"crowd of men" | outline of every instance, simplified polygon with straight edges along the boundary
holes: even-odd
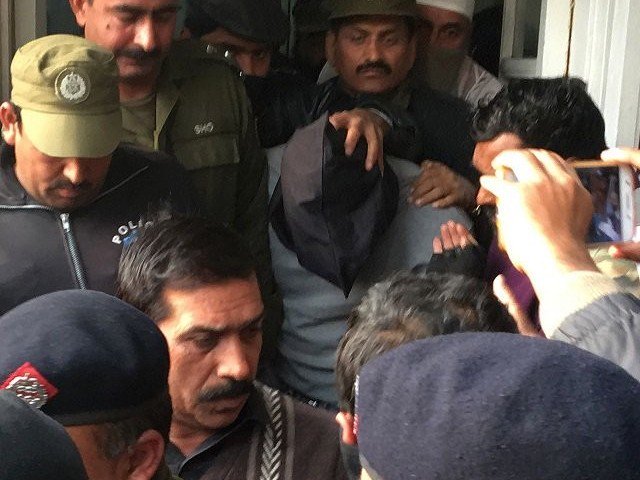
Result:
[[[522,79],[503,84],[469,57],[474,0],[298,0],[291,21],[275,0],[68,0],[85,37],[63,34],[41,37],[19,48],[11,63],[12,97],[0,104],[0,478],[120,480],[211,479],[241,480],[442,479],[512,480],[640,480],[640,301],[597,268],[585,241],[593,210],[592,200],[567,159],[601,159],[640,168],[640,150],[606,148],[604,119],[579,78]],[[612,257],[640,262],[640,243],[611,245]],[[184,29],[176,34],[177,11],[185,7]],[[295,38],[290,59],[278,49]]]

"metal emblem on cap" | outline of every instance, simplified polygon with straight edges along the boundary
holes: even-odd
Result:
[[[10,391],[30,405],[36,408],[40,408],[46,404],[49,399],[53,397],[58,393],[58,389],[49,382],[38,371],[34,366],[27,362],[21,366],[14,372],[0,385],[0,389],[5,389]]]
[[[84,101],[88,98],[90,91],[90,82],[88,76],[84,73],[77,69],[68,68],[61,71],[58,75],[55,82],[55,90],[56,94],[60,99],[72,104],[80,103]]]

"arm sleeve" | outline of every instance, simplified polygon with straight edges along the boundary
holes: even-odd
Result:
[[[630,294],[618,292],[601,297],[566,318],[554,332],[551,338],[569,343],[609,360],[622,367],[637,379],[640,379],[640,300]]]

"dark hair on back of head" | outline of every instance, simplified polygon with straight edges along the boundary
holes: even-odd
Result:
[[[158,215],[158,219],[149,221],[140,231],[135,241],[124,250],[120,260],[117,284],[117,296],[142,311],[157,323],[169,314],[163,298],[164,288],[187,290],[235,279],[248,279],[256,274],[255,262],[242,237],[224,225],[200,217],[172,214],[167,218],[165,212]]]
[[[454,274],[430,273],[423,275],[402,272],[372,286],[349,317],[349,328],[338,346],[336,372],[339,404],[342,411],[353,412],[355,398],[354,385],[356,377],[364,365],[385,352],[411,341],[439,335],[463,332],[497,332],[518,333],[516,324],[504,306],[500,303],[486,283],[474,278]]]
[[[472,124],[472,133],[476,141],[489,141],[504,133],[512,133],[518,136],[527,148],[541,148],[553,151],[565,158],[573,157],[582,159],[599,158],[600,153],[606,149],[605,132],[605,124],[601,113],[587,92],[585,83],[581,79],[566,77],[546,79],[538,78],[514,79],[495,97],[485,105],[479,107],[474,116]]]

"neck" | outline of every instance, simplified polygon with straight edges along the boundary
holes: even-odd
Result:
[[[194,451],[208,438],[215,432],[198,428],[194,428],[191,426],[174,420],[172,422],[170,432],[170,440],[186,457]]]

